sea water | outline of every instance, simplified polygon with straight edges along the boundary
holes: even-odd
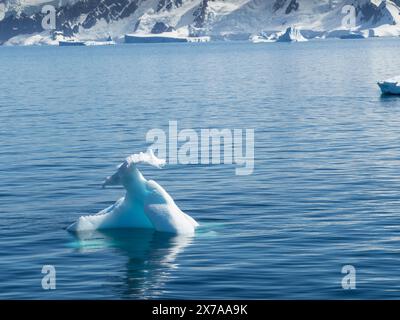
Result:
[[[0,47],[0,298],[90,299],[187,298],[329,298],[398,298],[400,293],[400,97],[381,97],[376,81],[400,74],[400,60],[395,58],[400,44],[398,39],[333,40],[269,44],[231,43],[122,45],[101,47]],[[249,175],[235,175],[234,165],[196,165],[168,164],[161,170],[143,166],[143,175],[160,183],[173,198],[178,206],[202,225],[193,237],[169,236],[149,230],[95,231],[75,236],[64,229],[82,215],[94,214],[112,204],[125,193],[122,188],[101,189],[102,182],[126,156],[146,149],[145,133],[154,128],[168,129],[168,121],[177,121],[179,128],[199,131],[203,128],[254,129],[255,145],[254,171]],[[356,269],[356,290],[343,290],[341,268],[350,264]],[[43,265],[55,266],[56,289],[44,290],[41,284]]]

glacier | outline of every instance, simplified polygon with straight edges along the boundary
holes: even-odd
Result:
[[[199,225],[194,219],[179,209],[170,195],[156,182],[152,180],[146,180],[138,169],[136,165],[143,163],[151,165],[160,169],[165,163],[165,161],[156,157],[150,148],[145,154],[143,152],[129,156],[117,169],[115,173],[104,181],[103,187],[121,185],[126,189],[126,194],[112,205],[96,214],[87,216],[82,216],[66,229],[71,232],[78,232],[98,230],[131,228],[152,229],[156,231],[177,234],[194,234],[196,229]]]

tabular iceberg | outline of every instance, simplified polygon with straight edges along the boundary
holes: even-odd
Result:
[[[146,180],[138,169],[136,164],[145,163],[160,168],[165,164],[165,160],[157,158],[151,150],[144,153],[135,154],[128,157],[118,168],[115,174],[107,178],[103,184],[103,187],[114,185],[122,185],[126,190],[126,195],[117,201],[111,206],[94,215],[81,217],[74,223],[67,228],[68,231],[75,232],[94,230],[114,229],[123,228],[145,228],[154,229],[157,231],[178,234],[193,234],[198,224],[193,218],[181,211],[172,198],[157,182],[150,180]]]

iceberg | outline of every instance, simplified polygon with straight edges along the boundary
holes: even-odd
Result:
[[[400,76],[398,76],[383,81],[379,81],[378,84],[383,94],[391,94],[400,95]]]
[[[167,33],[164,34],[154,35],[129,34],[125,34],[125,43],[177,43],[188,42],[188,41],[187,37],[185,37],[174,35],[167,35]]]
[[[104,180],[103,187],[121,185],[126,189],[126,194],[112,205],[96,214],[87,216],[82,216],[67,228],[68,231],[75,232],[112,229],[133,228],[152,229],[156,231],[177,234],[194,234],[196,227],[200,225],[191,217],[179,209],[170,195],[156,182],[152,180],[146,180],[136,166],[141,163],[151,165],[160,169],[165,164],[165,160],[160,159],[156,157],[151,149],[144,153],[134,154],[128,157],[123,163],[119,165],[115,173]]]
[[[85,46],[106,46],[115,45],[116,43],[117,42],[110,40],[106,40],[108,41],[85,41]]]
[[[340,36],[340,39],[364,39],[367,37],[361,32],[349,32],[348,34],[344,34]],[[372,29],[371,34],[373,31]]]
[[[277,42],[302,42],[307,41],[307,39],[303,37],[300,30],[294,27],[288,27],[284,33],[277,37]]]
[[[59,46],[102,46],[113,45],[117,44],[115,42],[111,40],[103,41],[87,41],[69,40],[60,40],[59,42]]]
[[[303,36],[300,30],[295,27],[288,27],[285,31],[273,32],[268,32],[264,31],[259,33],[260,34],[250,36],[249,40],[254,43],[260,43],[283,42],[301,42],[308,41],[308,39]],[[312,32],[308,32],[311,33],[312,35]]]
[[[262,32],[259,34],[250,36],[249,40],[253,43],[267,43],[276,42],[279,35],[279,34],[275,32],[276,33],[268,34],[264,32]]]
[[[85,42],[81,41],[73,40],[60,40],[59,42],[59,46],[84,46],[86,45]]]

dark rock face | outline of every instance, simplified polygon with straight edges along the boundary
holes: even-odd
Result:
[[[198,28],[202,28],[206,19],[207,15],[208,0],[203,0],[198,8],[194,11],[193,16],[194,14],[194,27]]]
[[[285,6],[287,0],[276,0],[274,4],[273,5],[273,12],[275,12],[284,7],[284,4]]]
[[[176,30],[173,27],[169,26],[166,24],[162,22],[156,22],[151,31],[151,33],[156,34],[160,34],[164,32],[170,32]]]
[[[287,1],[289,0],[276,0],[273,5],[273,12],[275,12],[286,7],[285,14],[289,14],[294,11],[297,11],[299,8],[299,4],[298,0],[290,0],[290,1],[286,8]]]
[[[356,12],[361,22],[365,22],[369,21],[373,23],[374,24],[378,23],[383,17],[383,12],[386,8],[386,4],[383,2],[378,6],[370,2],[368,2],[361,5],[356,6]],[[396,21],[390,21],[393,25]]]
[[[290,14],[293,11],[297,11],[299,8],[299,2],[298,4],[297,0],[291,0],[291,1],[285,11],[286,14]]]
[[[32,33],[39,32],[43,30],[41,24],[42,18],[43,20],[44,15],[40,14],[36,14],[32,16],[28,16],[22,13],[17,19],[11,15],[8,16],[0,22],[0,43],[7,40],[12,37],[25,33]]]
[[[89,0],[85,1],[80,1],[72,5],[59,8],[57,12],[57,29],[62,31],[76,33],[80,26],[86,29],[92,28],[100,19],[104,19],[108,23],[116,20],[125,18],[129,16],[137,10],[139,0]],[[87,15],[85,20],[81,23],[73,23],[81,14]]]

